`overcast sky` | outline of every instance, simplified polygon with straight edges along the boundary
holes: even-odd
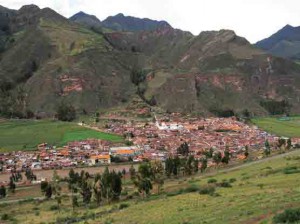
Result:
[[[269,36],[287,24],[295,26],[300,26],[300,0],[0,0],[0,5],[14,9],[19,9],[22,5],[29,4],[35,4],[41,7],[49,7],[53,9],[66,17],[68,17],[80,11],[95,15],[101,20],[104,20],[107,16],[116,14],[121,12],[128,15],[159,20],[165,20],[170,23],[173,27],[189,31],[196,35],[205,30],[233,29],[239,35],[245,37],[253,43]]]

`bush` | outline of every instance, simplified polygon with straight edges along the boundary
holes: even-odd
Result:
[[[298,223],[300,220],[300,208],[296,208],[294,209],[287,209],[282,213],[276,215],[273,219],[273,223]]]
[[[125,208],[129,207],[129,204],[123,203],[122,202],[119,206],[120,211],[121,210]]]
[[[60,208],[56,205],[52,205],[50,208],[51,211],[54,211],[59,209]]]
[[[197,192],[199,189],[199,187],[194,185],[190,185],[192,186],[189,186],[185,189],[184,190],[185,193]]]
[[[215,192],[215,187],[214,187],[210,185],[206,186],[204,186],[200,187],[199,192],[199,194],[203,194],[204,196],[204,194],[213,195]]]
[[[181,188],[180,190],[173,192],[169,192],[165,195],[172,197],[172,196],[176,196],[182,194],[183,192],[183,191]]]
[[[62,104],[58,107],[57,112],[57,118],[62,121],[67,121],[69,122],[75,120],[76,116],[76,112],[74,107],[71,105]]]
[[[1,220],[9,220],[9,218],[10,218],[8,214],[4,213],[6,214],[4,214],[1,216]]]
[[[300,171],[297,167],[293,166],[291,167],[286,167],[283,171],[284,174],[289,174],[300,173]]]
[[[206,182],[209,184],[213,183],[217,183],[217,180],[212,178],[213,179],[210,179]]]
[[[232,186],[227,180],[223,180],[222,182],[217,184],[217,186],[227,188],[233,187]]]
[[[237,181],[236,178],[230,178],[229,181],[229,183],[233,183]]]

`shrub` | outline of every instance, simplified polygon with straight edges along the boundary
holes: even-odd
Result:
[[[183,193],[183,191],[181,188],[180,190],[173,192],[169,192],[165,195],[172,197],[170,196],[174,196],[179,195]]]
[[[8,214],[4,213],[6,214],[4,214],[1,216],[1,220],[9,220],[9,218],[10,218]]]
[[[298,223],[300,220],[300,208],[295,208],[293,209],[287,209],[282,213],[276,215],[273,219],[273,223]]]
[[[291,167],[286,167],[283,171],[284,174],[289,174],[300,173],[300,171],[297,167],[293,166]]]
[[[125,208],[129,207],[129,204],[123,203],[122,202],[119,206],[120,211],[121,210]]]
[[[51,211],[58,210],[60,208],[56,205],[52,205],[50,208]]]
[[[236,178],[230,178],[229,181],[229,183],[233,183],[237,181]]]
[[[57,110],[57,118],[62,121],[69,121],[67,122],[73,121],[76,117],[76,113],[75,108],[71,105],[62,104],[60,105],[59,106]]]
[[[199,187],[194,185],[190,185],[192,186],[188,186],[184,191],[186,193],[197,192],[199,189]]]
[[[233,187],[232,186],[227,180],[223,180],[222,182],[217,184],[217,186],[227,188]]]
[[[215,179],[210,179],[206,182],[209,184],[213,183],[217,183],[217,180]]]
[[[214,187],[210,185],[206,185],[208,186],[204,186],[200,187],[199,192],[199,194],[203,194],[204,196],[204,194],[213,195],[215,192],[215,187]]]

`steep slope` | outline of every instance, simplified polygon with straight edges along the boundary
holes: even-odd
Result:
[[[215,114],[217,115],[239,113],[247,109],[254,114],[264,114],[278,106],[288,107],[287,102],[292,105],[291,112],[300,112],[300,67],[288,59],[273,57],[253,46],[244,38],[238,36],[232,31],[226,30],[203,32],[196,37],[190,33],[175,29],[164,23],[152,21],[156,25],[150,26],[149,20],[139,19],[134,24],[135,18],[119,15],[122,26],[130,31],[99,32],[91,27],[100,23],[95,17],[80,13],[68,20],[50,9],[40,9],[36,6],[28,5],[17,11],[5,11],[6,27],[4,47],[0,56],[0,112],[7,116],[25,116],[29,110],[36,114],[53,115],[59,103],[71,103],[80,113],[92,112],[100,108],[108,108],[130,101],[136,93],[146,102],[151,105],[156,105],[170,112],[175,111],[208,115]]]
[[[193,112],[204,114],[211,112],[218,114],[231,109],[239,113],[246,109],[256,114],[268,113],[261,105],[262,102],[269,100],[279,101],[289,99],[294,105],[292,110],[299,111],[298,101],[294,101],[300,94],[299,77],[299,66],[290,61],[270,56],[261,50],[253,46],[245,39],[237,36],[233,31],[227,30],[203,32],[198,36],[194,36],[189,33],[169,28],[162,28],[154,31],[148,31],[136,33],[126,33],[114,32],[106,35],[109,41],[117,48],[128,51],[141,52],[147,56],[147,68],[151,70],[146,75],[145,81],[139,84],[140,93],[148,101],[159,105],[170,111]]]
[[[106,107],[114,105],[127,100],[134,90],[130,78],[130,74],[127,63],[123,62],[123,57],[129,62],[133,56],[126,53],[115,51],[102,35],[94,32],[70,21],[49,9],[40,9],[35,6],[27,6],[20,9],[10,21],[10,30],[15,41],[2,55],[2,59],[0,62],[0,79],[2,94],[1,109],[2,113],[24,113],[28,110],[32,110],[36,113],[42,112],[53,113],[60,102],[70,102],[80,111],[93,111],[100,107]]]
[[[262,49],[267,51],[273,55],[282,57],[287,58],[296,59],[300,59],[299,55],[300,51],[300,27],[295,27],[288,25],[286,25],[286,26],[268,38],[267,38],[256,43],[256,46]]]

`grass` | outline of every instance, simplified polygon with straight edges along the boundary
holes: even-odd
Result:
[[[273,158],[257,163],[247,164],[242,167],[224,171],[220,170],[216,174],[201,175],[196,178],[186,178],[175,181],[166,181],[164,188],[167,193],[171,188],[174,194],[153,195],[147,200],[137,199],[129,200],[125,202],[113,203],[109,205],[103,205],[99,207],[92,205],[87,209],[82,206],[73,212],[70,198],[66,197],[62,200],[63,203],[61,212],[51,209],[56,204],[55,200],[39,202],[30,201],[20,203],[4,204],[0,204],[0,214],[6,214],[4,218],[6,218],[17,223],[28,223],[55,222],[78,217],[83,219],[80,223],[142,223],[213,223],[217,224],[230,223],[271,223],[274,216],[288,208],[295,208],[299,207],[300,195],[300,183],[299,174],[285,174],[285,170],[294,167],[299,168],[300,149],[292,152],[287,156]],[[215,183],[207,184],[212,178],[217,180],[217,183],[233,180],[230,188],[218,187]],[[212,194],[199,194],[198,189],[203,189],[210,186],[215,186],[215,192]],[[192,187],[187,188],[185,185],[190,183],[188,179],[193,180]]]
[[[275,134],[279,136],[292,137],[300,137],[300,116],[295,116],[297,117],[291,117],[290,120],[286,121],[282,121],[277,118],[273,117],[259,118],[252,119],[252,122],[259,127],[264,130],[271,133]]]
[[[8,121],[0,122],[0,147],[1,151],[24,150],[34,150],[38,144],[45,142],[58,146],[62,146],[71,141],[82,140],[90,138],[101,139],[115,142],[122,141],[122,137],[115,135],[100,132],[82,127],[81,127],[74,123],[70,123],[55,121],[34,121],[15,120],[13,121]]]

